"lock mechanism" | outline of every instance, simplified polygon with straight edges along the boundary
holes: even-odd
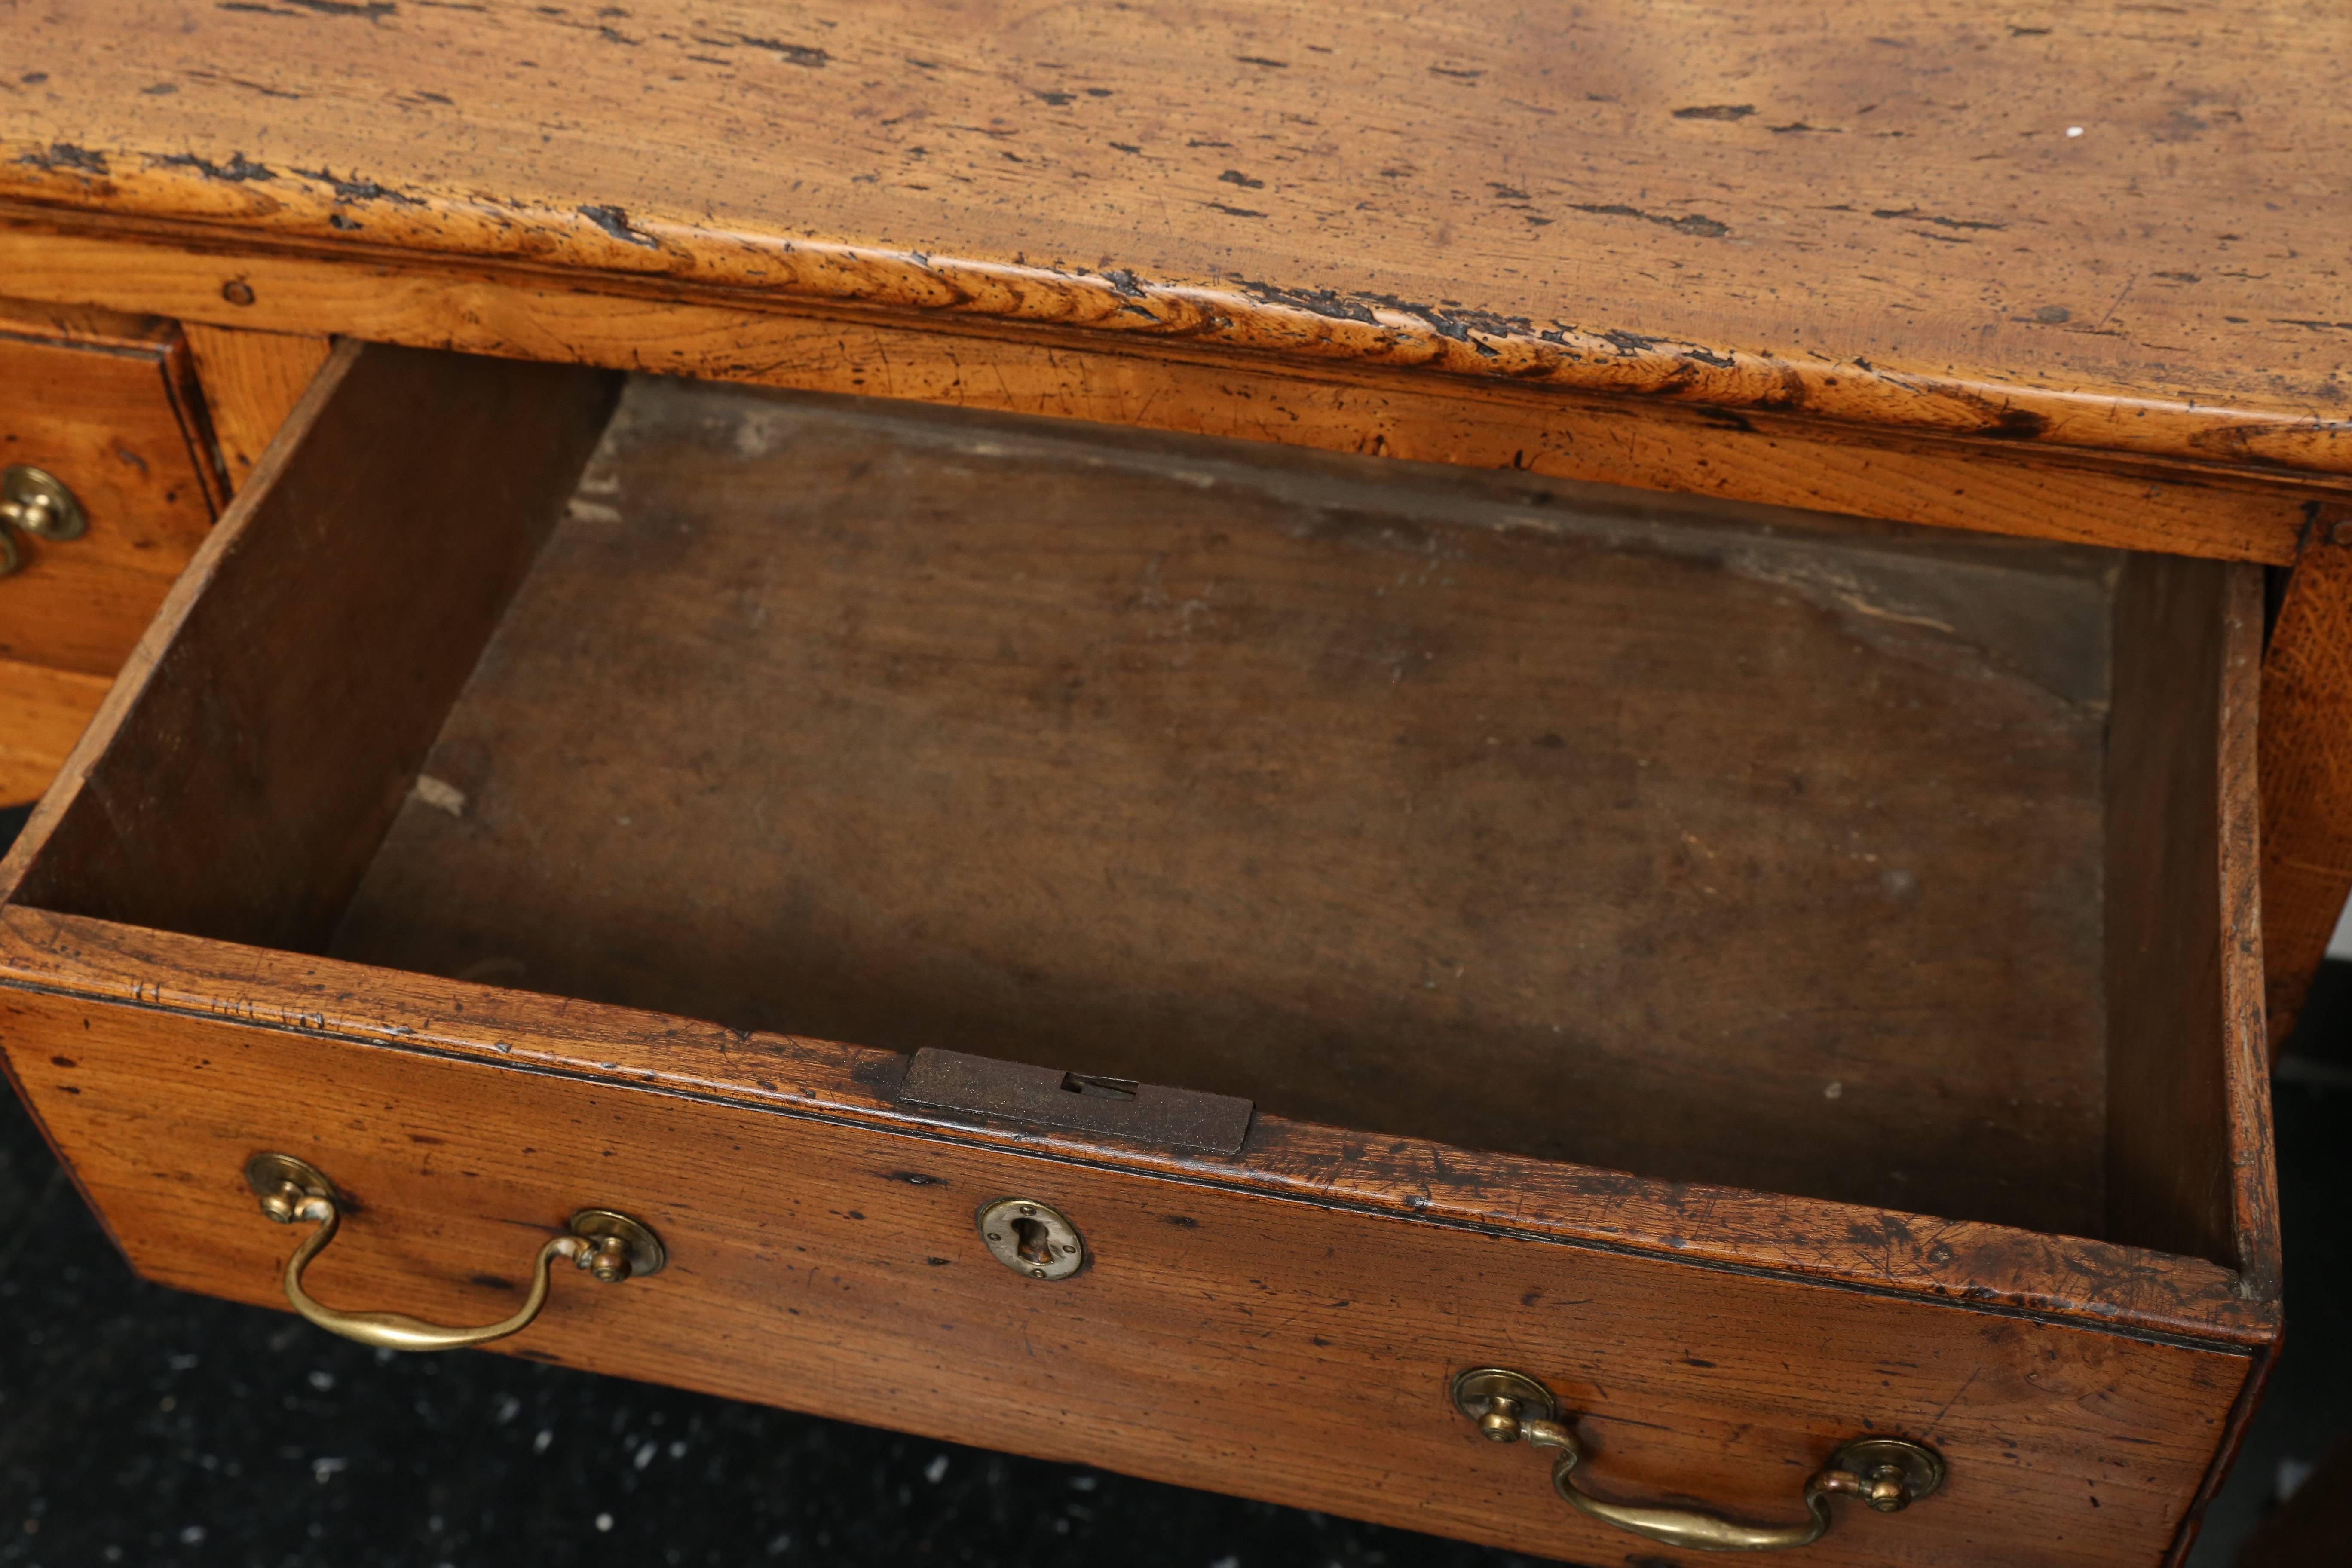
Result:
[[[16,465],[0,471],[0,575],[9,574],[26,564],[26,553],[18,534],[47,542],[61,542],[80,539],[86,531],[87,518],[76,496],[63,482],[46,470],[28,465]]]

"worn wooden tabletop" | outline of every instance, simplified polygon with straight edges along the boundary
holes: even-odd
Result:
[[[2283,1],[2053,5],[1603,0],[1574,6],[1443,0],[1394,11],[1321,0],[1078,5],[871,0],[858,5],[395,0],[0,0],[0,200],[236,228],[247,238],[379,255],[382,247],[688,280],[698,287],[1208,339],[1242,350],[1654,393],[1718,405],[2308,470],[2352,472],[2352,11]]]

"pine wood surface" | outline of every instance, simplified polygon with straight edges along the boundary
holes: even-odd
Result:
[[[1235,1095],[1301,1119],[1618,1168],[2092,1235],[2104,1225],[2103,780],[2113,556],[1891,529],[1839,532],[1806,518],[1571,492],[1511,507],[1514,487],[1449,473],[1415,488],[1301,469],[1267,447],[1076,440],[1038,423],[941,417],[649,379],[637,382],[424,765],[462,804],[413,795],[344,916],[333,951],[366,962],[907,1050],[928,1045]]]
[[[905,314],[1074,324],[1104,338],[1214,342],[1267,356],[1814,414],[1843,421],[2287,469],[2352,473],[2342,365],[2341,194],[2312,160],[2346,139],[2350,17],[2297,5],[2086,5],[2011,16],[1940,0],[1796,14],[1767,5],[1609,3],[1570,11],[1457,1],[1400,14],[1302,3],[1009,11],[898,0],[835,16],[797,4],[715,10],[664,0],[597,15],[522,5],[226,6],[117,0],[22,18],[12,44],[23,78],[0,101],[0,194],[53,210],[153,217],[237,247],[268,237],[313,252],[490,258],[545,269],[874,306]]]
[[[259,1216],[238,1173],[261,1147],[310,1157],[357,1197],[360,1211],[311,1279],[324,1300],[463,1321],[497,1316],[540,1232],[581,1204],[614,1205],[646,1218],[672,1250],[667,1273],[611,1292],[567,1278],[542,1323],[509,1347],[528,1355],[1382,1520],[1572,1559],[1612,1560],[1628,1543],[1551,1499],[1540,1461],[1484,1444],[1444,1403],[1444,1376],[1474,1363],[1525,1363],[1585,1412],[1595,1481],[1630,1497],[1688,1497],[1756,1519],[1788,1518],[1803,1475],[1838,1438],[1874,1428],[1932,1441],[1953,1467],[1948,1489],[1898,1521],[1845,1519],[1812,1556],[1831,1564],[2151,1563],[2165,1558],[2253,1361],[2224,1348],[1694,1264],[1730,1209],[1759,1200],[1260,1120],[1242,1157],[1186,1159],[953,1129],[896,1110],[887,1100],[901,1058],[215,946],[12,908],[0,915],[0,1042],[33,1106],[136,1265],[158,1280],[267,1305],[291,1236]],[[971,1231],[974,1207],[1007,1193],[1045,1198],[1070,1215],[1093,1250],[1091,1268],[1065,1289],[1041,1289],[988,1260]],[[1978,1226],[1944,1226],[1931,1257],[2068,1258],[2048,1281],[2147,1294],[2211,1266]],[[1911,1246],[1903,1217],[1795,1203],[1781,1216],[1819,1232],[1751,1232],[1745,1248],[1865,1257],[1880,1280]],[[1559,1222],[1562,1200],[1613,1227],[1655,1216],[1671,1227],[1634,1249],[1575,1245]]]
[[[43,665],[0,658],[0,805],[35,801],[46,788],[102,700],[110,684],[109,678],[52,668]]]
[[[215,505],[209,446],[184,343],[171,321],[0,300],[0,466],[26,463],[49,469],[73,490],[89,520],[85,536],[68,542],[27,542],[27,565],[0,582],[0,658],[85,675],[111,677],[211,525]]]
[[[251,476],[254,468],[327,360],[331,345],[327,336],[261,332],[186,322],[184,326],[202,384],[207,410],[230,485],[240,489]]]

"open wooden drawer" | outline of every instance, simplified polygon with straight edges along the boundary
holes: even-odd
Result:
[[[270,1225],[246,1177],[259,1152],[304,1160],[338,1188],[341,1231],[307,1275],[318,1300],[460,1324],[507,1318],[575,1210],[631,1215],[667,1249],[661,1272],[613,1284],[564,1269],[517,1353],[1595,1562],[1685,1560],[1552,1495],[1560,1441],[1583,1456],[1560,1484],[1620,1504],[1781,1527],[1832,1521],[1794,1559],[1832,1564],[2155,1563],[2179,1558],[2255,1394],[2278,1328],[2250,776],[2261,588],[2249,570],[1179,440],[642,380],[555,368],[346,345],[196,560],[0,875],[0,1041],[18,1086],[137,1268],[158,1281],[266,1304],[308,1226]],[[1944,1468],[1934,1493],[1884,1515],[1837,1491],[1905,1478],[1832,1461],[1854,1438],[1918,1444]],[[1559,1407],[1510,1410],[1453,1380],[1484,1367],[1538,1379]]]

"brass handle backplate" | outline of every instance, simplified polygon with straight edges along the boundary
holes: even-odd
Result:
[[[80,538],[86,531],[87,519],[74,493],[60,480],[44,469],[27,465],[16,465],[0,471],[0,577],[15,572],[25,563],[25,552],[16,535],[20,533],[55,543]]]
[[[1832,1526],[1831,1496],[1853,1496],[1879,1512],[1896,1512],[1938,1489],[1945,1477],[1945,1463],[1934,1450],[1906,1439],[1860,1436],[1842,1445],[1806,1482],[1801,1497],[1808,1517],[1801,1524],[1751,1526],[1697,1510],[1621,1504],[1608,1501],[1583,1490],[1574,1475],[1584,1456],[1549,1388],[1526,1374],[1495,1367],[1462,1372],[1450,1384],[1452,1403],[1490,1439],[1503,1444],[1520,1441],[1556,1451],[1551,1480],[1560,1498],[1594,1518],[1662,1543],[1698,1551],[1768,1551],[1806,1546],[1821,1539]]]
[[[337,1233],[342,1208],[332,1184],[318,1169],[293,1156],[260,1152],[248,1161],[244,1174],[264,1214],[279,1224],[310,1221],[318,1227],[299,1244],[286,1266],[282,1281],[289,1304],[308,1321],[332,1332],[375,1347],[409,1351],[445,1350],[480,1344],[518,1333],[535,1319],[547,1299],[554,1259],[565,1257],[603,1282],[616,1283],[657,1273],[666,1264],[666,1252],[654,1232],[634,1218],[608,1209],[583,1209],[572,1216],[564,1232],[549,1239],[537,1254],[530,1292],[517,1312],[498,1322],[475,1328],[446,1328],[395,1312],[341,1310],[317,1301],[303,1287],[303,1271]]]

